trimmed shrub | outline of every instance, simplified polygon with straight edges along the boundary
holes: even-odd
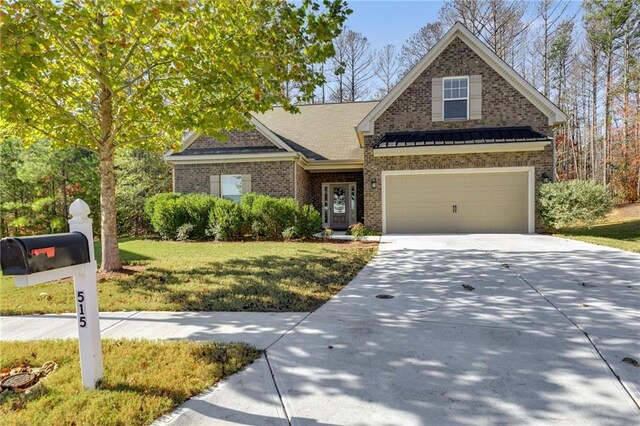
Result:
[[[150,223],[154,214],[156,204],[161,204],[174,199],[179,198],[182,194],[173,192],[171,193],[160,193],[150,197],[146,199],[144,209],[144,211]]]
[[[352,225],[348,228],[348,235],[352,236],[354,241],[361,241],[365,235],[365,226],[361,223],[357,223]]]
[[[209,213],[209,226],[207,230],[207,235],[214,237],[217,241],[240,240],[248,230],[246,219],[243,210],[239,204],[230,200],[222,198],[218,198],[213,208]]]
[[[276,198],[259,194],[254,194],[242,198],[241,204],[247,215],[247,218],[251,224],[251,231],[257,236],[275,240],[282,238],[282,232],[287,228],[295,226],[296,214],[298,210],[298,206],[295,200],[291,198]]]
[[[305,205],[300,207],[297,214],[296,229],[296,235],[302,238],[311,238],[321,229],[322,223],[322,219],[320,213],[311,205]]]
[[[204,239],[207,235],[207,229],[209,226],[209,214],[214,208],[219,199],[215,197],[205,194],[189,194],[181,197],[179,200],[183,205],[189,219],[188,222],[194,225],[191,235],[191,239]]]
[[[553,229],[559,229],[574,225],[590,225],[603,218],[614,208],[614,198],[604,186],[590,181],[574,180],[542,184],[539,191],[539,216],[544,225]]]
[[[154,230],[160,234],[161,238],[166,239],[178,239],[178,230],[182,225],[189,224],[192,226],[189,232],[188,238],[197,239],[205,238],[209,222],[209,213],[215,204],[215,198],[204,194],[192,194],[181,196],[178,194],[161,194],[150,198],[144,209],[151,214],[150,218],[150,222]],[[181,236],[184,236],[184,229]]]
[[[177,231],[180,226],[189,222],[189,217],[186,210],[180,200],[180,198],[173,198],[167,197],[166,199],[156,200],[155,204],[150,210],[152,214],[150,221],[152,228],[158,233],[162,239],[175,239],[177,236]]]
[[[168,193],[150,197],[145,204],[145,211],[154,230],[164,239],[200,239],[212,237],[220,241],[241,239],[250,232],[256,237],[263,237],[273,240],[311,237],[321,228],[321,217],[319,212],[309,205],[300,207],[293,198],[278,198],[252,193],[243,195],[240,203],[225,199],[204,194],[181,195],[176,193]]]
[[[359,240],[363,238],[361,237],[368,236],[377,236],[382,235],[377,230],[364,226],[365,225],[359,222],[352,225],[346,230],[346,235],[350,235],[354,237],[354,239]]]
[[[323,239],[328,240],[333,238],[334,234],[334,230],[328,227],[327,227],[323,229]]]

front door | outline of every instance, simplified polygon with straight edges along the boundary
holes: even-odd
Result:
[[[347,184],[336,184],[330,186],[329,198],[330,200],[329,212],[330,228],[340,230],[347,229],[349,225],[349,214],[350,214],[348,201],[349,185]]]

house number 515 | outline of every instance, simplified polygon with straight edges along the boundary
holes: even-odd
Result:
[[[79,326],[82,328],[86,327],[86,320],[84,302],[85,300],[84,291],[79,291],[77,292],[78,314],[78,318]]]

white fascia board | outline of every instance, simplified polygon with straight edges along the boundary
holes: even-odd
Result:
[[[373,150],[374,157],[406,156],[417,155],[461,154],[476,153],[509,152],[538,151],[544,150],[550,143],[549,141],[538,141],[534,142],[500,143],[490,144],[458,145],[419,146],[415,147],[379,148]]]
[[[188,148],[199,136],[196,132],[192,131],[187,131],[183,137],[181,143],[180,147],[178,152],[181,152]]]
[[[294,160],[300,158],[300,154],[293,152],[276,152],[274,153],[244,154],[228,154],[200,155],[164,156],[164,160],[169,164],[196,164],[219,163],[255,162],[278,161]]]
[[[363,170],[363,160],[306,160],[308,161],[301,162],[301,166],[306,170],[310,172],[317,171],[328,171],[339,170],[343,171],[348,170]]]
[[[485,44],[470,32],[465,26],[457,22],[434,46],[396,85],[357,126],[357,130],[367,135],[372,135],[374,131],[374,123],[382,114],[431,64],[456,37],[460,37],[470,48],[524,96],[548,116],[550,126],[566,121],[566,114],[525,80],[507,64],[503,61]]]

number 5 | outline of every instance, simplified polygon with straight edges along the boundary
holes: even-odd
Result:
[[[84,302],[84,296],[83,291],[78,291],[77,294],[77,301],[80,303]]]

